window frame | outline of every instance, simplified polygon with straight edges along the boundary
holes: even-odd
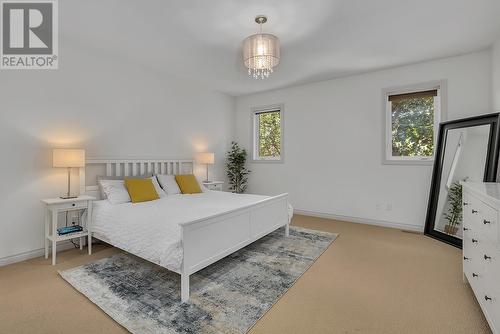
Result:
[[[284,104],[275,104],[271,105],[256,107],[252,108],[251,113],[251,129],[252,155],[252,162],[261,163],[284,163],[284,121]],[[259,157],[259,135],[258,120],[259,122],[258,114],[268,112],[274,112],[279,111],[280,115],[280,127],[281,131],[280,152],[280,158],[266,157]]]
[[[432,165],[434,162],[439,129],[439,123],[446,120],[446,80],[439,80],[435,81],[396,87],[386,88],[382,90],[383,131],[382,136],[383,140],[382,145],[382,164],[399,165]],[[434,100],[434,111],[439,107],[439,111],[434,113],[434,155],[431,157],[396,157],[392,156],[392,106],[388,96],[393,95],[432,90],[437,88],[437,95]]]

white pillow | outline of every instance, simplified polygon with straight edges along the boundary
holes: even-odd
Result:
[[[160,186],[160,184],[159,184],[156,176],[154,176],[150,178],[152,181],[154,187],[157,193],[160,198],[166,197],[167,195]]]
[[[167,195],[171,195],[180,194],[182,193],[175,179],[175,175],[156,175],[156,179],[157,178],[159,183]],[[202,192],[205,192],[209,191],[203,184],[199,177],[195,176],[196,179],[199,185]]]
[[[99,184],[107,199],[113,204],[120,204],[124,203],[131,202],[131,199],[127,190],[124,183],[124,180],[99,180]]]
[[[175,179],[175,175],[156,175],[157,178],[160,185],[167,195],[170,195],[181,194],[181,191]]]
[[[195,176],[196,180],[197,180],[199,185],[202,192],[206,192],[210,190],[209,189],[205,187],[206,186],[202,183],[201,179],[197,176]]]
[[[107,197],[103,190],[101,184],[100,186],[100,181],[103,180],[123,180],[128,177],[122,176],[97,176],[97,179],[100,191],[101,197],[101,199],[107,199]],[[141,179],[149,178],[153,176],[151,172],[147,174],[134,176],[130,178],[143,178]]]

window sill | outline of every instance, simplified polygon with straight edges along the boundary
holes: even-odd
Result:
[[[251,163],[268,163],[275,164],[284,163],[284,159],[282,158],[278,160],[268,159],[253,159],[252,158]]]
[[[394,165],[421,166],[431,166],[434,164],[434,160],[393,160],[383,159],[382,161],[382,165]]]

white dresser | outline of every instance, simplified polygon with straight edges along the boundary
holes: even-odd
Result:
[[[464,277],[469,283],[493,332],[500,333],[500,231],[499,227],[500,217],[500,183],[481,183],[463,182],[463,262]]]

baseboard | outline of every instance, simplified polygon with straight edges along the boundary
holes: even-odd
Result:
[[[423,232],[423,227],[421,227],[409,224],[392,222],[380,220],[364,218],[349,216],[326,213],[319,212],[299,209],[294,209],[294,214],[316,217],[349,222],[386,227],[398,229],[403,230],[413,231],[421,233]]]
[[[25,252],[18,254],[0,258],[0,267],[10,264],[20,262],[34,258],[44,256],[44,248],[34,250]],[[74,247],[72,243],[68,240],[57,243],[57,251],[66,250]],[[51,246],[49,246],[49,258],[50,256]]]
[[[337,220],[350,222],[392,228],[423,233],[423,227],[416,226],[410,224],[398,223],[380,220],[371,219],[349,216],[318,212],[314,211],[298,209],[294,209],[294,214]],[[10,256],[2,258],[0,258],[0,267],[10,264],[19,262],[38,257],[44,256],[44,248],[34,250]],[[59,250],[66,250],[75,246],[69,241],[59,242],[57,248]]]

